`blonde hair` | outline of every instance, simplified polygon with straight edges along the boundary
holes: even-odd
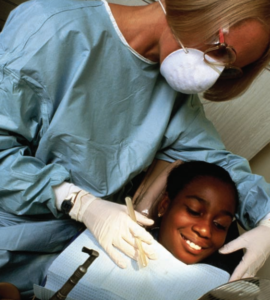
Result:
[[[191,47],[204,42],[217,34],[220,28],[231,27],[250,18],[258,20],[264,24],[270,33],[270,0],[165,0],[167,15],[167,21],[172,30],[185,46]],[[231,99],[243,93],[268,64],[270,60],[270,52],[269,45],[261,58],[255,62],[243,68],[243,77],[236,79],[219,79],[214,86],[204,93],[204,98],[214,101],[222,101]]]

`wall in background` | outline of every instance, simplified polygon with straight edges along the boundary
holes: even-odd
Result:
[[[265,180],[270,183],[270,144],[268,144],[264,149],[257,154],[254,158],[250,160],[250,165],[254,173],[264,176]]]
[[[218,131],[225,145],[228,150],[249,160],[251,159],[269,143],[270,143],[270,105],[269,101],[270,87],[270,71],[264,71],[255,81],[246,93],[239,97],[233,100],[219,103],[207,101],[203,101],[206,115],[213,123]]]

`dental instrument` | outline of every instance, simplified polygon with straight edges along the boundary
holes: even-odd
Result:
[[[83,276],[86,274],[88,268],[99,255],[100,254],[96,251],[92,249],[91,250],[85,247],[83,247],[81,251],[90,255],[84,263],[78,267],[75,271],[66,282],[50,299],[51,300],[62,300],[66,299],[66,298],[69,293]]]
[[[147,266],[148,264],[148,262],[145,254],[143,249],[141,240],[139,238],[135,238],[136,244],[138,248],[138,254],[139,252],[138,261],[139,268],[142,268]],[[126,197],[125,199],[128,211],[129,214],[132,220],[137,223],[136,217],[135,214],[133,207],[131,198],[130,197]]]

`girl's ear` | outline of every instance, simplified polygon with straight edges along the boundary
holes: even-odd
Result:
[[[171,201],[170,200],[167,193],[165,193],[161,201],[159,202],[158,207],[158,217],[160,217],[164,215],[168,208]]]

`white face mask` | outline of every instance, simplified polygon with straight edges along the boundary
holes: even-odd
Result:
[[[207,64],[204,60],[204,53],[199,50],[190,48],[186,49],[183,45],[179,39],[178,41],[182,48],[173,52],[167,56],[161,64],[160,71],[168,83],[174,90],[187,94],[193,94],[203,92],[213,86],[217,80],[224,69],[224,66],[219,66]],[[160,0],[158,0],[165,14],[166,14],[165,9]],[[208,56],[207,57],[208,61],[216,61]]]
[[[165,58],[160,67],[160,71],[170,86],[175,90],[182,93],[188,94],[192,94],[199,93],[205,91],[211,87],[216,82],[223,70],[225,66],[218,66],[209,64],[204,61],[203,52],[199,50],[195,49],[185,49],[189,52],[186,53],[182,48],[178,50],[173,52]],[[214,62],[215,60],[208,56],[207,55],[207,59]]]

